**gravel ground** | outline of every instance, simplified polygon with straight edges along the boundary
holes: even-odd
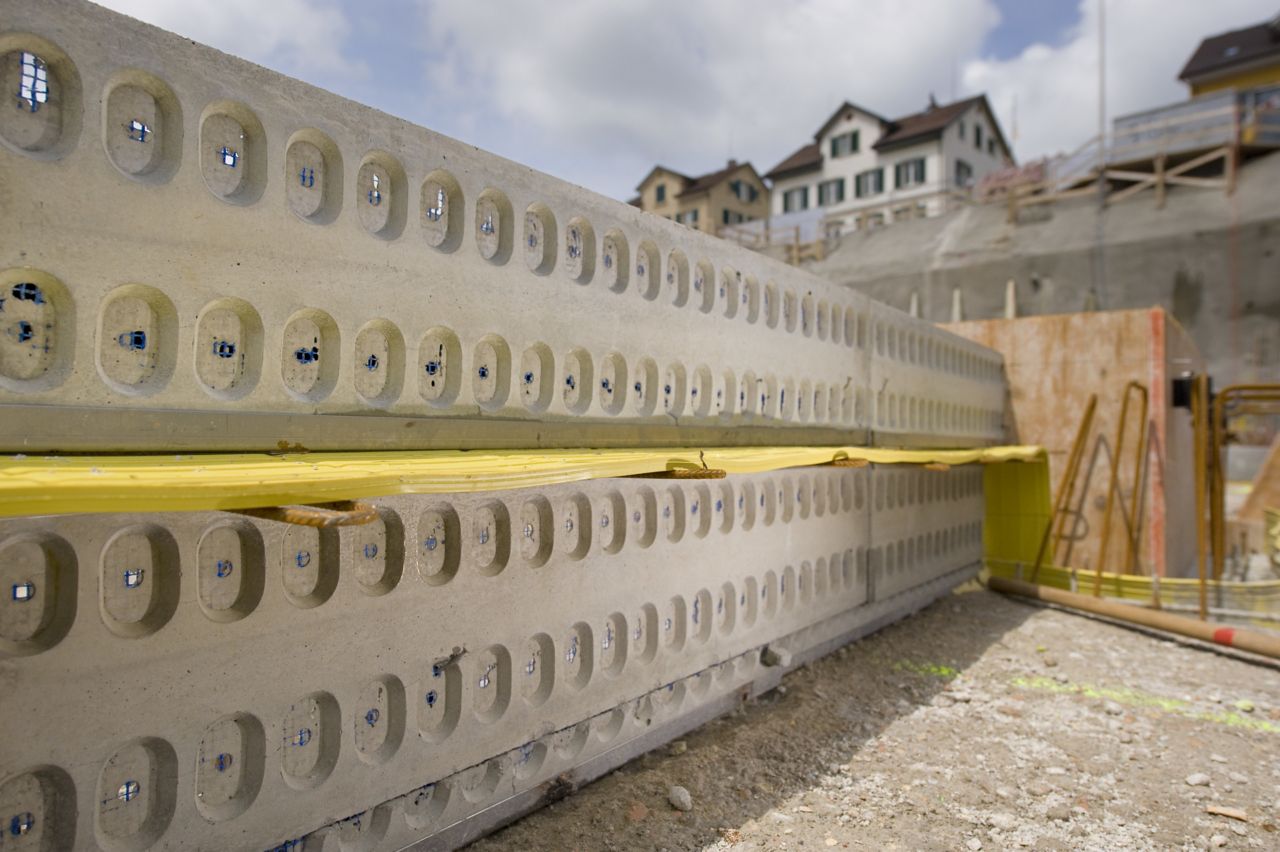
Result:
[[[1063,612],[1009,600],[971,585],[898,624],[789,675],[783,687],[656,753],[645,756],[554,805],[472,846],[472,850],[721,849],[1280,849],[1280,670]]]

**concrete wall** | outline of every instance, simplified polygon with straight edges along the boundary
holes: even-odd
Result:
[[[893,324],[986,364],[991,353],[813,275],[174,36],[149,30],[80,3],[23,3],[7,5],[0,55],[36,54],[47,63],[52,98],[34,111],[0,110],[0,185],[7,217],[0,233],[0,406],[0,446],[14,450],[275,449],[281,441],[312,448],[655,445],[785,442],[774,427],[794,428],[797,443],[865,441],[873,418],[865,329],[873,320]],[[991,409],[999,404],[1000,379],[970,369],[938,389],[936,402]],[[954,444],[999,440],[1000,432],[965,416],[978,430],[927,436]],[[135,119],[149,128],[143,141],[129,136]]]
[[[775,443],[984,444],[1003,438],[1001,358],[991,350],[811,275],[78,0],[5,2],[0,57],[37,54],[49,69],[50,99],[0,113],[0,448],[158,452],[174,450],[457,448],[487,444],[560,445],[735,443],[759,424],[807,424],[797,431],[754,433]],[[32,515],[0,519],[0,804],[5,850],[329,849],[392,852],[429,835],[432,848],[451,848],[777,683],[781,671],[915,609],[975,573],[981,556],[982,474],[974,465],[938,471],[877,467],[772,471],[699,482],[600,480],[502,492],[367,497],[379,516],[367,525],[320,529],[220,512]],[[688,430],[698,419],[722,424],[715,434]]]
[[[766,642],[797,655],[884,615],[917,605],[970,575],[981,555],[982,474],[970,465],[943,473],[878,467],[735,476],[713,483],[660,483],[638,479],[606,480],[516,491],[377,498],[380,521],[365,526],[318,530],[218,513],[159,513],[0,519],[0,656],[7,676],[0,722],[9,733],[0,762],[0,800],[8,820],[25,814],[32,830],[3,840],[5,850],[262,850],[310,834],[302,848],[392,852],[534,789],[531,805],[558,776],[626,745],[717,695],[728,696],[769,675],[758,650]],[[30,600],[10,600],[10,582],[33,588]]]
[[[1280,203],[1280,156],[1272,155],[1244,164],[1236,193],[1230,197],[1219,190],[1174,188],[1163,209],[1156,209],[1152,192],[1139,194],[1098,214],[1096,202],[1086,199],[1024,211],[1021,223],[1008,224],[1006,207],[998,204],[969,207],[929,220],[905,223],[878,231],[851,235],[814,271],[903,309],[917,293],[923,318],[939,322],[950,320],[954,288],[961,290],[965,320],[1003,316],[1007,280],[1015,280],[1019,315],[1066,313],[1097,307],[1109,309],[1163,307],[1184,327],[1206,359],[1218,385],[1242,381],[1280,381]]]

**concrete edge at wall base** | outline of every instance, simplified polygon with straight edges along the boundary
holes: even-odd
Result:
[[[676,718],[655,727],[644,734],[597,755],[571,770],[494,804],[426,838],[402,847],[400,852],[447,852],[465,846],[571,794],[645,753],[655,749],[737,708],[744,702],[775,689],[786,674],[911,615],[978,575],[982,564],[974,563],[889,599],[853,609],[778,640],[775,644],[788,645],[815,631],[829,635],[802,649],[792,648],[791,666],[773,668]],[[849,621],[861,621],[851,628]]]
[[[214,411],[190,411],[17,404],[0,404],[0,453],[209,452],[266,452],[279,450],[281,444],[302,446],[311,451],[469,449],[538,449],[662,447],[688,445],[717,446],[772,446],[780,443],[822,445],[870,445],[870,432],[864,428],[843,429],[783,421],[740,424],[686,425],[659,418],[658,422],[562,421],[517,421],[502,417],[454,416],[417,417],[387,414],[278,414]]]

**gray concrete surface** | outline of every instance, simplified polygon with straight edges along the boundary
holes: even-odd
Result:
[[[0,649],[5,688],[0,727],[27,735],[6,738],[0,754],[0,803],[6,818],[29,815],[36,829],[5,849],[260,849],[325,829],[343,849],[393,849],[448,828],[646,732],[649,724],[778,674],[760,666],[760,647],[780,641],[796,664],[808,648],[914,609],[973,570],[981,556],[982,473],[971,465],[943,473],[888,467],[787,471],[696,483],[608,480],[523,491],[376,499],[383,519],[372,525],[323,531],[215,513],[65,516],[0,520]]]
[[[646,426],[664,430],[667,442],[835,442],[915,432],[956,446],[999,440],[1003,396],[992,352],[812,275],[167,33],[75,0],[6,2],[0,56],[14,69],[25,52],[46,63],[51,99],[34,110],[0,110],[0,197],[7,214],[0,236],[0,405],[16,406],[0,423],[0,448],[23,451],[125,449],[132,430],[127,419],[94,420],[92,411],[215,413],[219,425],[204,432],[202,449],[276,448],[253,417],[309,415],[289,431],[307,448],[334,444],[322,415],[364,417],[372,441],[411,447],[492,445],[494,428],[524,446],[642,442]],[[911,363],[946,372],[948,380],[931,386],[927,428],[922,389],[909,376],[871,390],[869,342],[880,327],[896,329],[879,357],[886,376]],[[68,406],[86,417],[56,425],[60,446],[41,425],[48,406]],[[194,448],[156,433],[153,449]],[[405,429],[405,419],[437,423],[433,429]]]
[[[279,439],[313,448],[551,446],[688,441],[982,445],[1003,438],[1004,385],[995,353],[831,283],[78,0],[4,0],[0,49],[6,83],[36,56],[48,71],[48,99],[0,115],[0,451],[276,449]],[[558,794],[561,776],[586,777],[744,695],[776,682],[785,666],[762,667],[761,648],[779,644],[795,663],[919,607],[974,572],[981,554],[981,472],[866,469],[794,470],[693,483],[614,480],[505,493],[377,498],[380,523],[327,532],[216,513],[23,517],[0,520],[0,726],[0,806],[7,849],[392,849],[427,838],[448,847]]]

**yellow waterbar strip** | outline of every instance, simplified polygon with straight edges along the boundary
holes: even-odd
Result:
[[[864,459],[875,464],[960,464],[1042,460],[1044,449],[1030,445],[961,450],[897,450],[857,447],[790,447],[694,449],[510,450],[476,451],[322,452],[283,455],[249,454],[115,456],[0,456],[0,516],[81,513],[222,510],[337,501],[389,495],[501,490],[703,467],[741,474],[823,464],[839,459]]]

